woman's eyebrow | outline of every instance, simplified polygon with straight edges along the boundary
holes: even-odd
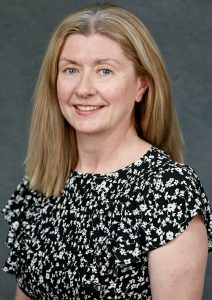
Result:
[[[72,64],[77,64],[77,62],[73,60],[66,58],[61,58],[60,57],[59,62],[64,62]]]
[[[101,58],[94,60],[94,64],[98,64],[105,63],[115,62],[116,64],[120,64],[120,62],[113,58]]]

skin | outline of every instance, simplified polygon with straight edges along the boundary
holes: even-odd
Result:
[[[187,229],[179,236],[164,246],[157,249],[149,253],[149,268],[151,288],[153,300],[201,300],[204,283],[204,279],[208,253],[207,236],[206,229],[203,220],[200,216],[196,216],[190,223]]]
[[[27,297],[21,290],[18,286],[17,284],[16,289],[16,291],[15,300],[31,300],[31,298]]]
[[[82,136],[89,135],[100,135],[106,132],[113,132],[117,130],[117,127],[126,128],[131,127],[130,118],[135,101],[140,102],[143,93],[146,89],[146,84],[141,85],[141,78],[136,75],[132,61],[126,58],[124,53],[118,44],[114,41],[98,34],[92,35],[88,37],[80,34],[76,34],[68,37],[63,49],[59,61],[59,71],[57,83],[57,90],[60,107],[63,114],[67,120],[76,130],[77,134]],[[76,108],[94,108],[97,106],[100,108],[92,110],[82,111]]]
[[[125,166],[139,158],[150,148],[149,144],[137,137],[131,121],[132,112],[135,101],[142,101],[142,97],[148,87],[148,82],[145,77],[140,77],[136,75],[133,64],[124,53],[118,43],[98,34],[91,35],[87,37],[79,34],[75,34],[67,39],[60,56],[57,84],[58,99],[61,110],[67,121],[75,128],[79,152],[79,160],[76,170],[82,172],[104,173],[116,170]],[[207,235],[203,220],[199,217],[194,217],[185,231],[166,245],[148,253],[150,281],[153,300],[200,300],[202,294],[207,257]],[[17,286],[16,300],[30,300]]]
[[[83,172],[89,172],[102,173],[114,171],[129,164],[143,155],[150,147],[150,145],[138,138],[135,132],[132,122],[132,113],[135,102],[141,101],[143,95],[148,87],[148,82],[145,77],[141,77],[136,75],[133,62],[127,58],[119,44],[108,38],[98,34],[87,36],[78,34],[74,34],[67,39],[60,56],[59,63],[59,70],[57,82],[57,88],[59,103],[62,112],[67,121],[75,128],[79,153],[79,161],[77,166],[77,170]]]

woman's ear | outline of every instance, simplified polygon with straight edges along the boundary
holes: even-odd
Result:
[[[140,102],[142,99],[144,94],[148,88],[149,87],[149,83],[147,77],[145,76],[139,76],[137,80],[137,91],[135,99],[136,102]]]

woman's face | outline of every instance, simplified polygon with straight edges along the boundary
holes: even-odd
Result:
[[[66,41],[63,48],[59,59],[57,85],[57,91],[60,108],[65,118],[72,127],[75,128],[77,134],[101,134],[113,132],[117,130],[125,130],[132,126],[131,117],[135,101],[139,102],[147,87],[147,80],[136,75],[133,62],[127,58],[119,44],[113,40],[99,34],[87,36],[80,34],[69,35]]]

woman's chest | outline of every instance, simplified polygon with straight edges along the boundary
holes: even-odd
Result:
[[[57,200],[54,204],[50,203],[43,204],[27,212],[27,217],[24,226],[24,236],[22,240],[20,263],[22,278],[26,283],[28,289],[40,297],[39,299],[48,299],[46,295],[55,295],[56,299],[107,299],[106,296],[115,299],[126,299],[122,296],[139,292],[148,291],[148,281],[147,258],[138,257],[139,252],[136,245],[138,238],[136,218],[128,215],[128,225],[125,216],[126,203],[130,200],[127,194],[119,193],[111,193],[94,191],[86,189],[86,193],[65,193],[62,198]],[[41,298],[42,292],[45,297]]]

